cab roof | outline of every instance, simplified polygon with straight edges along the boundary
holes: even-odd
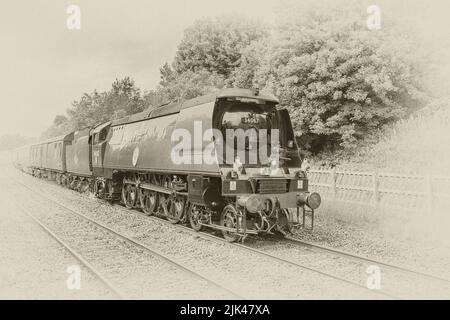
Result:
[[[210,94],[179,102],[167,104],[156,108],[152,107],[145,110],[139,113],[105,123],[94,129],[97,132],[103,128],[110,124],[114,126],[146,119],[155,118],[180,112],[180,110],[185,109],[202,104],[216,101],[217,99],[230,98],[241,98],[256,99],[267,102],[276,104],[280,102],[274,95],[265,93],[255,94],[255,90],[235,88],[228,88],[219,90]]]

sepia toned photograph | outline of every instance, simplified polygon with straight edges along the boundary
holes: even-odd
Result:
[[[448,1],[400,0],[117,0],[19,0],[3,2],[0,14],[0,104],[2,119],[0,134],[0,300],[162,300],[174,303],[169,312],[172,318],[276,317],[280,306],[273,301],[296,300],[294,304],[310,300],[450,300],[450,26]]]

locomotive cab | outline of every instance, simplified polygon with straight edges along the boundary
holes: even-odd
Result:
[[[313,224],[314,210],[320,206],[320,196],[316,193],[309,194],[306,173],[301,170],[301,159],[288,112],[284,109],[277,109],[277,101],[255,97],[230,97],[219,99],[216,103],[213,119],[213,126],[219,134],[215,139],[216,154],[221,175],[221,195],[224,200],[220,222],[224,236],[230,241],[234,241],[243,237],[248,233],[266,233],[279,232],[285,234],[291,231],[294,226],[305,225],[305,211],[310,210]],[[300,209],[303,214],[303,220],[300,225]]]

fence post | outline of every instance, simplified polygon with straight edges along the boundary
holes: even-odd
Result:
[[[430,175],[426,175],[425,177],[426,183],[426,188],[427,206],[428,214],[430,214],[430,216],[433,212],[433,194],[432,181]]]
[[[331,181],[332,193],[333,199],[336,199],[337,197],[336,178],[336,169],[333,167],[331,171]]]
[[[373,172],[372,177],[373,198],[372,199],[374,207],[377,207],[379,202],[379,178],[378,171],[374,171],[376,172]]]

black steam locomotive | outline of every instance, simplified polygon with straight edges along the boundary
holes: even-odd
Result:
[[[225,89],[212,94],[181,102],[150,109],[118,120],[114,120],[14,150],[14,165],[35,176],[54,180],[58,183],[83,192],[92,191],[97,197],[112,201],[119,200],[128,208],[141,208],[146,214],[163,216],[173,223],[186,222],[197,231],[205,227],[219,229],[228,241],[243,240],[248,234],[273,233],[289,233],[294,225],[304,225],[306,212],[311,212],[312,218],[322,199],[317,193],[309,193],[306,173],[300,168],[302,164],[288,112],[277,108],[278,101],[274,96],[259,94],[258,90],[236,89]]]

